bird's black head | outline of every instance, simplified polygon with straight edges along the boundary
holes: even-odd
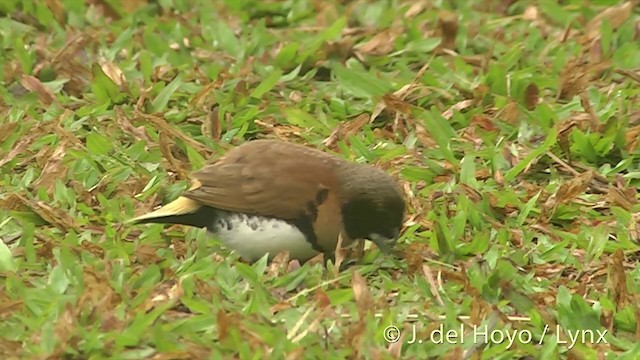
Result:
[[[382,251],[388,251],[395,243],[401,230],[405,212],[405,204],[400,189],[390,176],[381,170],[368,167],[367,175],[352,179],[345,189],[345,197],[341,207],[344,229],[349,239],[365,239],[373,241]]]

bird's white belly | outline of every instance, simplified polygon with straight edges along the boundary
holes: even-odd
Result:
[[[233,250],[246,260],[251,261],[257,260],[269,252],[269,259],[286,250],[290,252],[290,258],[305,260],[314,257],[317,253],[306,239],[303,233],[296,227],[282,220],[251,216],[243,214],[228,214],[217,220],[213,235],[223,243],[228,249]]]

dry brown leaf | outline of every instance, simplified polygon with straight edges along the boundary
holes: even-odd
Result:
[[[538,9],[535,5],[528,5],[524,12],[522,16],[523,20],[534,21],[538,20],[540,17],[540,13]]]
[[[501,170],[496,168],[493,173],[493,178],[495,182],[499,185],[504,185],[504,175],[503,175]]]
[[[554,29],[546,22],[544,17],[541,14],[537,6],[533,5],[529,5],[523,13],[523,20],[527,21],[531,21],[539,30],[544,38],[549,37],[553,33]],[[566,32],[563,36],[569,36]],[[570,27],[567,27],[567,31],[571,29]]]
[[[314,293],[314,302],[316,303],[316,307],[320,309],[322,309],[329,308],[331,305],[331,301],[327,294],[321,289],[317,289]]]
[[[61,142],[60,144],[46,161],[43,169],[38,179],[34,183],[34,187],[45,187],[50,194],[56,181],[57,180],[64,180],[68,169],[63,163],[63,159],[66,154],[66,146],[64,142]]]
[[[323,142],[324,145],[330,148],[333,148],[337,141],[341,139],[346,139],[354,135],[358,134],[363,127],[369,122],[370,117],[368,114],[362,113],[353,119],[340,123],[329,136]]]
[[[604,70],[610,67],[610,60],[596,63],[592,63],[580,58],[576,58],[567,62],[560,75],[560,85],[557,97],[560,99],[567,100],[582,92],[587,86],[591,80],[599,78]]]
[[[120,17],[116,11],[104,0],[86,0],[87,6],[91,6],[97,9],[103,16],[117,21]]]
[[[629,152],[632,153],[638,148],[638,142],[640,139],[640,125],[636,125],[628,129],[625,133],[626,145],[625,149]]]
[[[600,121],[598,116],[595,111],[591,105],[588,95],[586,92],[581,92],[580,95],[581,104],[584,108],[585,112],[588,116],[589,120],[590,120],[592,129],[596,129],[597,130],[600,126]]]
[[[619,69],[615,69],[615,72],[623,76],[631,79],[639,83],[640,83],[640,72],[639,70],[635,70]]]
[[[336,41],[332,41],[325,43],[315,55],[316,65],[317,66],[321,64],[328,59],[336,59],[340,61],[345,61],[354,55],[354,45],[355,41],[353,37],[344,37]]]
[[[340,270],[340,268],[345,258],[345,254],[346,250],[343,247],[344,236],[342,232],[340,232],[338,236],[338,239],[334,253],[334,257],[335,263],[334,267],[335,273],[334,271],[334,276],[336,279],[339,275],[338,273]]]
[[[535,108],[538,102],[539,98],[539,90],[535,83],[530,83],[525,90],[524,100],[525,104],[525,106],[529,111],[533,111]]]
[[[312,265],[320,264],[324,264],[325,262],[325,260],[324,253],[318,253],[318,254],[305,262],[305,264]]]
[[[439,287],[431,269],[427,264],[423,264],[422,269],[423,275],[429,284],[430,291],[432,295],[438,302],[441,306],[444,306],[444,303],[439,293]]]
[[[423,125],[417,122],[414,125],[416,136],[421,145],[426,148],[435,148],[438,146],[437,144]]]
[[[421,88],[420,86],[416,84],[419,78],[414,78],[413,82],[405,85],[393,93],[392,95],[395,99],[389,99],[388,98],[386,102],[385,99],[377,104],[372,113],[369,122],[371,123],[388,107],[387,101],[393,105],[397,98],[400,101],[404,101],[407,97]],[[421,68],[419,74],[423,73],[427,69],[426,65]],[[403,109],[407,109],[407,105],[409,107],[413,106],[407,103],[404,105],[400,105]]]
[[[87,48],[93,45],[98,46],[90,31],[73,33],[70,29],[68,39],[65,43],[53,56],[49,61],[50,65],[59,78],[64,78],[68,80],[64,85],[64,91],[77,97],[82,97],[91,78],[90,64],[87,60]],[[42,63],[43,67],[47,63]]]
[[[160,305],[169,304],[173,304],[177,302],[179,298],[183,295],[183,290],[180,282],[172,280],[156,286],[153,292],[141,306],[141,309],[146,312],[150,311]]]
[[[149,2],[146,0],[132,0],[128,1],[123,1],[122,4],[123,8],[129,13],[133,12],[142,7],[146,5]]]
[[[4,142],[13,132],[17,127],[18,126],[18,122],[7,122],[1,125],[0,126],[0,143]]]
[[[19,163],[21,165],[25,165],[31,163],[31,164],[35,163],[36,166],[40,168],[44,168],[48,159],[49,159],[55,150],[55,147],[41,147],[38,151],[33,157],[33,158],[26,161],[24,160]]]
[[[53,207],[42,201],[29,199],[21,195],[17,195],[21,202],[48,223],[63,231],[67,231],[70,229],[78,230],[81,228],[74,218],[69,215],[69,213],[61,209]]]
[[[516,124],[520,117],[520,110],[519,106],[517,102],[512,100],[505,105],[500,114],[500,117],[506,122],[512,124]]]
[[[20,300],[14,300],[10,298],[4,293],[0,293],[0,319],[3,320],[15,313],[21,311],[24,305],[24,301]]]
[[[399,89],[392,93],[401,100],[406,100],[409,96],[419,91],[425,89],[418,84],[420,78],[423,74],[426,70],[428,64],[426,64],[419,70],[418,74],[422,74],[414,78],[412,82],[403,86]]]
[[[499,131],[499,128],[495,126],[493,120],[489,117],[485,115],[479,114],[472,116],[470,124],[471,125],[477,126],[486,131]]]
[[[365,240],[361,239],[358,239],[349,248],[350,252],[349,254],[350,258],[354,258],[359,262],[363,259],[365,250]]]
[[[382,56],[391,53],[395,47],[395,41],[400,32],[396,29],[392,28],[388,28],[383,30],[375,35],[365,43],[359,44],[356,46],[354,52],[362,60],[367,55]]]
[[[290,273],[299,269],[301,266],[300,262],[296,259],[292,259],[294,260],[289,261],[286,271],[288,273]],[[323,255],[322,253],[321,255]]]
[[[459,274],[460,275],[464,290],[464,293],[473,298],[473,300],[471,303],[471,309],[469,314],[470,320],[469,318],[470,323],[475,325],[479,325],[486,316],[491,310],[491,306],[484,301],[478,291],[471,283],[466,275],[467,271],[467,267],[472,265],[463,263],[461,266]],[[483,311],[483,309],[487,311]]]
[[[157,249],[152,246],[145,244],[139,244],[135,249],[135,258],[137,262],[145,266],[158,263],[164,259],[157,254]]]
[[[475,203],[479,203],[482,199],[483,197],[481,193],[477,190],[462,182],[459,186],[462,191],[462,193],[468,197],[468,199]]]
[[[391,129],[379,128],[373,131],[379,137],[387,139],[395,139],[397,135],[406,136],[408,133],[408,129],[412,131],[416,130],[416,135],[424,141],[428,136],[418,121],[411,116],[411,110],[414,106],[407,100],[412,94],[417,92],[416,99],[422,96],[426,92],[430,91],[418,84],[420,75],[428,68],[427,63],[418,72],[419,76],[415,77],[411,83],[407,84],[392,94],[388,94],[383,97],[381,102],[377,104],[372,113],[370,119],[371,124],[387,107],[391,111],[395,111],[395,114],[391,114],[394,118]]]
[[[608,190],[607,197],[607,201],[612,205],[621,207],[629,212],[633,207],[634,205],[638,203],[638,201],[635,196],[635,189],[631,188],[626,190],[610,186]]]
[[[560,85],[559,90],[558,98],[566,100],[571,98],[583,90],[588,83],[589,79],[588,72],[585,64],[581,64],[579,61],[574,59],[574,60],[567,62],[561,73]]]
[[[217,313],[216,322],[217,323],[218,337],[219,341],[225,341],[229,334],[231,326],[235,327],[235,322],[233,318],[229,315],[227,313],[222,307]]]
[[[127,87],[126,78],[122,71],[117,65],[112,62],[105,59],[100,59],[99,64],[104,74],[116,85],[122,90],[126,91]]]
[[[449,120],[453,115],[454,111],[460,111],[469,107],[471,106],[476,102],[472,99],[468,99],[459,102],[453,105],[448,109],[441,114],[445,119]]]
[[[511,239],[510,237],[510,242],[517,248],[522,248],[523,244],[524,233],[522,229],[510,229]]]
[[[473,96],[474,100],[478,103],[480,103],[486,98],[489,93],[490,95],[490,90],[488,86],[484,84],[479,84],[478,86],[473,89]]]
[[[67,118],[69,116],[73,116],[73,112],[69,109],[65,109],[64,113],[58,118],[58,122],[54,125],[52,131],[56,133],[60,137],[60,141],[64,141],[69,145],[75,147],[86,150],[85,144],[79,139],[77,135],[61,126],[60,122]],[[47,128],[44,128],[43,131],[51,131]]]
[[[61,349],[65,344],[69,343],[73,335],[76,331],[77,323],[76,316],[76,312],[77,312],[71,304],[72,303],[67,303],[64,310],[58,317],[54,328],[54,332],[59,343],[58,347]]]
[[[410,274],[415,274],[419,271],[423,271],[423,265],[424,261],[423,252],[426,246],[425,244],[418,242],[412,242],[407,248],[404,252],[404,258],[407,264],[408,272]]]
[[[502,150],[502,154],[504,158],[508,163],[510,167],[515,167],[521,160],[519,155],[518,157],[518,153],[513,152],[511,148],[507,145],[505,143],[505,145]]]
[[[111,314],[116,306],[121,300],[119,295],[114,291],[109,282],[108,273],[102,272],[98,272],[91,268],[85,267],[83,271],[83,291],[78,300],[77,305],[78,310],[89,309],[94,313]],[[102,324],[105,326],[110,325],[116,327],[118,324]]]
[[[567,203],[572,201],[587,189],[594,176],[594,171],[588,170],[568,181],[565,181],[559,188],[555,194],[547,199],[544,205],[546,209],[554,209],[557,205]]]
[[[558,130],[559,134],[564,135],[570,135],[574,127],[584,131],[589,129],[590,122],[587,115],[583,113],[573,113],[571,117],[567,120],[562,121],[558,123]]]
[[[401,98],[395,94],[386,94],[382,96],[382,101],[387,109],[404,114],[409,114],[411,110],[412,105],[406,102]]]
[[[613,292],[617,311],[622,309],[631,302],[631,298],[627,288],[626,275],[624,265],[625,256],[622,250],[618,248],[611,257],[611,263],[609,267],[609,276],[611,291]]]
[[[364,319],[366,315],[374,311],[374,302],[370,292],[367,285],[366,281],[357,271],[353,271],[352,280],[352,287],[356,304],[360,317],[360,319]]]
[[[146,120],[155,125],[159,132],[164,132],[166,136],[172,139],[180,139],[186,143],[190,145],[204,157],[208,158],[212,151],[204,145],[190,137],[186,135],[176,128],[170,124],[162,117],[150,114],[146,114],[140,111],[136,111],[136,116]]]
[[[214,90],[219,88],[223,85],[225,80],[224,76],[220,75],[215,81],[211,82],[204,87],[189,100],[189,106],[199,107],[203,106],[211,100],[207,98]]]
[[[386,109],[386,107],[385,103],[381,101],[377,104],[372,112],[371,116],[369,118],[369,123],[373,123],[378,116]]]
[[[425,10],[429,8],[430,3],[428,1],[422,0],[418,0],[420,1],[412,1],[412,5],[408,8],[404,15],[405,18],[412,18],[421,13]]]
[[[60,0],[45,0],[45,4],[50,10],[56,19],[56,20],[59,24],[63,25],[65,20],[65,12],[64,7]]]
[[[5,354],[5,360],[14,360],[23,359],[26,357],[24,353],[24,346],[23,341],[11,340],[2,337],[0,340],[0,353]],[[12,355],[6,355],[10,353]]]
[[[603,51],[600,40],[593,40],[590,45],[587,45],[587,50],[586,57],[590,63],[598,63],[603,61],[606,60],[605,55],[604,57]]]
[[[204,121],[202,125],[202,133],[205,135],[209,135],[212,139],[217,140],[219,139],[222,133],[222,129],[221,124],[219,117],[220,109],[218,105],[211,107],[208,117],[210,121]],[[205,128],[208,127],[208,129]]]
[[[189,172],[184,166],[182,162],[175,158],[172,151],[173,144],[169,137],[162,131],[160,131],[158,141],[159,146],[164,158],[168,161],[170,166],[170,170],[178,174],[180,178],[184,179],[188,178]]]
[[[28,75],[22,75],[20,78],[20,83],[23,87],[31,92],[34,92],[38,94],[40,102],[45,106],[49,106],[55,102],[56,102],[55,96],[51,90],[45,86],[40,80],[35,77]]]
[[[622,4],[610,7],[601,12],[588,22],[586,26],[586,33],[587,41],[590,41],[600,37],[600,28],[604,20],[608,21],[613,29],[617,29],[621,25],[631,16],[633,9],[636,5],[634,1],[627,1]]]
[[[191,353],[192,347],[188,346],[189,351],[177,351],[167,352],[159,353],[161,352],[156,353],[152,356],[147,358],[149,360],[186,360],[199,358],[201,357],[196,357]],[[204,358],[208,358],[208,353],[204,353]]]
[[[478,180],[485,180],[491,177],[491,171],[487,168],[480,168],[482,169],[477,169],[475,173],[475,178]]]
[[[290,303],[286,302],[280,302],[270,307],[270,313],[273,315],[285,310],[293,308],[292,307],[292,305]]]
[[[366,331],[367,326],[365,321],[352,322],[345,336],[346,345],[347,344],[353,349],[355,349],[355,359],[362,358],[361,351]]]
[[[116,120],[119,125],[124,132],[132,135],[135,140],[140,141],[144,141],[149,144],[153,142],[147,134],[143,126],[135,127],[130,120],[124,113],[121,108],[118,107],[114,109],[116,112]]]
[[[456,46],[455,42],[458,31],[458,16],[454,12],[446,11],[441,11],[438,15],[438,23],[437,25],[438,29],[437,33],[441,38],[442,40],[439,47],[446,49],[454,50]]]
[[[269,264],[267,272],[271,277],[275,277],[282,273],[283,270],[286,270],[289,264],[290,255],[288,251],[283,251],[275,256]]]
[[[588,187],[594,176],[593,171],[589,170],[584,172],[580,175],[569,181],[562,184],[559,189],[556,193],[556,198],[559,203],[565,203],[569,202],[573,200],[582,193],[586,191]]]
[[[289,142],[292,137],[300,137],[303,129],[299,127],[291,125],[279,124],[275,124],[271,121],[264,121],[256,119],[254,123],[265,128],[261,130],[265,134],[274,134],[278,138]],[[272,120],[273,117],[267,116],[265,120]],[[227,122],[227,128],[231,128],[230,122]]]
[[[97,244],[91,242],[85,241],[81,243],[80,248],[84,251],[85,251],[94,255],[98,258],[104,258],[105,252],[104,248]]]
[[[571,143],[570,141],[570,137],[572,130],[576,125],[576,122],[572,121],[566,121],[559,124],[558,137],[558,144],[563,153],[567,158],[569,163],[573,162],[572,161],[572,156],[570,148]]]

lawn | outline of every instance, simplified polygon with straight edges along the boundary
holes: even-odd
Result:
[[[640,183],[640,8],[635,1],[515,0],[462,1],[342,0],[156,0],[4,0],[0,2],[0,351],[1,359],[439,359],[640,359],[640,204],[636,188]],[[384,168],[401,183],[409,207],[396,258],[368,244],[363,255],[343,259],[353,265],[341,268],[315,260],[301,265],[280,255],[274,262],[245,263],[202,230],[178,226],[125,224],[126,220],[173,200],[189,186],[189,174],[233,147],[255,138],[283,139]]]

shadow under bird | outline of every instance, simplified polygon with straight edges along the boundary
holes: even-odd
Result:
[[[192,187],[174,201],[154,211],[129,221],[135,223],[162,223],[187,225],[206,229],[229,249],[236,252],[247,261],[253,262],[268,254],[270,259],[284,251],[289,251],[290,259],[305,261],[321,253],[332,258],[341,233],[344,247],[359,239],[371,240],[384,252],[389,252],[399,236],[405,212],[405,203],[399,186],[387,173],[376,167],[350,162],[327,153],[300,145],[274,140],[253,140],[234,148],[217,160],[192,174]]]

